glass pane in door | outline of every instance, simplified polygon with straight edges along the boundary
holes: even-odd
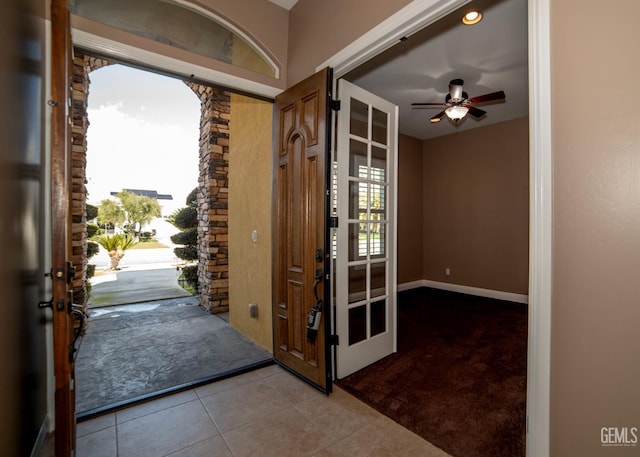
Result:
[[[387,160],[388,162],[387,153],[387,149],[376,146],[373,145],[371,155],[372,155],[371,166],[371,179],[378,181],[386,181]]]
[[[388,114],[374,107],[372,113],[372,140],[376,142],[384,144],[388,144]]]
[[[366,265],[360,265],[358,266],[353,266],[349,267],[348,297],[348,302],[352,303],[364,300],[366,299]]]
[[[386,272],[386,262],[381,262],[377,263],[372,263],[370,266],[370,294],[372,298],[381,296],[386,295],[387,291],[386,290],[387,279]]]
[[[349,345],[352,345],[367,339],[367,306],[365,305],[350,308],[348,313],[349,323]]]
[[[366,187],[363,193],[362,185],[363,183],[356,181],[351,181],[349,184],[349,211],[348,215],[349,219],[356,220],[360,220],[363,213],[366,215],[367,210],[366,199],[367,198]]]
[[[371,303],[371,321],[370,325],[371,331],[371,337],[386,332],[386,320],[387,300],[381,300]]]
[[[367,237],[366,230],[363,226],[366,224],[356,223],[349,223],[348,232],[348,240],[349,262],[361,260],[366,257],[367,251]]]
[[[364,138],[368,138],[368,121],[369,105],[356,99],[351,99],[350,124],[350,133]]]
[[[367,144],[360,141],[354,140],[350,140],[349,163],[349,175],[353,177],[362,177],[363,169],[366,174],[368,155]]]

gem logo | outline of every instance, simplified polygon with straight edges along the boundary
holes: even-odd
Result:
[[[638,427],[602,427],[600,432],[601,436],[601,442],[602,446],[613,447],[635,447],[638,442]]]

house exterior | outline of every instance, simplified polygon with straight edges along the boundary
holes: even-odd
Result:
[[[640,429],[640,331],[640,280],[640,112],[634,108],[640,100],[634,85],[640,72],[639,33],[635,22],[640,13],[640,4],[634,0],[621,0],[613,6],[592,0],[530,0],[532,63],[534,106],[529,122],[532,140],[530,170],[531,202],[529,298],[533,316],[530,333],[529,411],[529,456],[636,456],[640,443],[633,442],[632,428]],[[203,4],[241,30],[270,55],[280,70],[277,78],[252,73],[226,64],[208,61],[164,48],[76,17],[71,20],[75,30],[102,34],[148,51],[249,81],[259,90],[266,85],[274,94],[299,82],[344,49],[406,7],[421,3],[417,0],[354,0],[349,2],[300,0],[289,11],[264,0],[203,0]],[[22,260],[35,272],[46,273],[51,261],[30,248],[38,241],[28,238],[29,218],[19,217],[24,211],[11,199],[1,199],[0,251],[5,259],[2,283],[5,299],[0,335],[4,361],[0,389],[0,448],[9,455],[26,455],[38,445],[38,424],[50,424],[54,409],[51,367],[33,367],[34,378],[23,378],[24,368],[51,346],[51,332],[22,321],[36,314],[37,302],[49,293],[21,280]],[[45,173],[49,150],[46,133],[50,121],[44,76],[52,63],[44,51],[49,29],[49,1],[3,2],[0,26],[3,40],[0,80],[3,93],[1,149],[3,196],[16,191],[15,175],[32,184]],[[250,231],[257,230],[261,251],[269,253],[270,202],[268,173],[240,175],[234,185],[243,185],[254,197],[242,211],[259,210],[242,226],[250,232],[229,240],[230,250],[238,252],[238,261],[252,259]],[[260,297],[250,302],[269,304],[269,264],[258,259],[254,270],[230,283],[230,295],[252,283]],[[234,325],[266,347],[270,346],[270,322],[239,319]],[[35,227],[47,235],[48,200],[42,199],[43,215]],[[407,281],[428,279],[418,266],[402,273]],[[264,125],[269,125],[269,103],[255,114]],[[23,220],[22,230],[16,231],[8,221]],[[256,169],[269,170],[270,156],[263,166],[255,162]],[[19,173],[7,173],[17,162]],[[14,115],[18,105],[25,115]],[[549,115],[542,120],[535,112]],[[631,441],[620,442],[623,435]]]

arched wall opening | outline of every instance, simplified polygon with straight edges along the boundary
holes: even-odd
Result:
[[[192,82],[185,82],[201,102],[199,150],[198,197],[198,278],[199,284],[198,297],[200,305],[213,314],[229,311],[228,218],[229,129],[231,93],[223,90]],[[89,124],[87,108],[91,72],[116,62],[84,53],[80,50],[75,50],[73,63],[72,148],[72,261],[76,269],[73,283],[74,301],[87,307],[87,261],[86,200],[87,131]]]

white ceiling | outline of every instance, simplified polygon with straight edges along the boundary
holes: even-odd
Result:
[[[400,113],[399,132],[421,139],[431,138],[522,117],[528,115],[527,0],[476,0],[396,45],[345,76],[349,81],[398,105]],[[411,102],[444,102],[450,79],[463,78],[465,91],[471,97],[502,90],[506,93],[506,102],[477,105],[488,114],[477,120],[468,115],[456,124],[445,117],[437,124],[430,123],[429,118],[441,111],[439,107],[424,109],[412,109]],[[481,22],[473,26],[466,26],[461,23],[462,12],[468,10],[470,6],[479,6],[484,16]]]

